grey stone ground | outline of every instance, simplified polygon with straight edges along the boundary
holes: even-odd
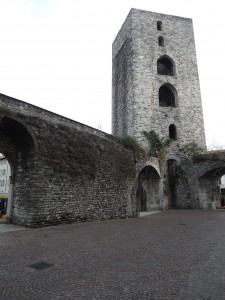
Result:
[[[196,300],[225,299],[225,210],[215,211],[197,211],[178,210],[174,211],[168,211],[140,218],[67,225],[36,229],[29,229],[17,231],[0,231],[0,299],[5,300],[36,299],[34,300],[67,299],[163,299],[167,300],[182,299]],[[37,262],[46,262],[53,265],[40,271],[28,266]]]

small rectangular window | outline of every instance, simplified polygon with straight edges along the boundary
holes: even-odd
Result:
[[[161,21],[157,21],[157,29],[158,31],[162,31],[162,22]]]
[[[164,47],[164,38],[161,36],[159,36],[158,39],[158,44],[160,47]]]

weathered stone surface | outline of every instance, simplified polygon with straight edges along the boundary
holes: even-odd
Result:
[[[208,161],[187,165],[182,156],[182,147],[193,142],[206,149],[204,126],[197,63],[193,27],[191,19],[134,9],[131,10],[113,43],[112,50],[113,54],[112,107],[112,123],[113,133],[119,135],[130,135],[136,138],[146,148],[148,144],[143,132],[153,130],[162,138],[171,138],[172,141],[163,158],[159,158],[161,182],[163,186],[163,196],[160,188],[157,193],[158,179],[143,172],[146,168],[139,171],[139,187],[138,192],[139,206],[150,209],[160,201],[157,197],[163,199],[162,207],[183,208],[209,208],[215,206],[220,207],[219,179],[225,172],[224,161],[216,160],[212,163]],[[179,174],[182,169],[183,174]],[[150,200],[146,204],[146,199]],[[157,200],[152,201],[153,197]]]
[[[225,153],[220,153],[220,159],[211,159],[206,155],[206,159],[200,162],[195,162],[189,165],[182,163],[180,173],[179,171],[177,175],[176,190],[176,207],[182,208],[201,209],[206,209],[221,208],[221,198],[220,189],[219,185],[221,176],[225,173]]]
[[[0,152],[4,153],[9,161],[12,168],[13,188],[13,223],[29,226],[39,226],[97,219],[123,218],[136,215],[136,199],[134,199],[136,182],[136,170],[133,152],[125,149],[119,144],[115,142],[111,136],[102,132],[31,105],[27,103],[1,95],[0,100],[0,113],[1,117],[0,136]]]
[[[177,132],[177,136],[176,141],[170,152],[177,153],[177,144],[179,147],[193,141],[197,142],[200,146],[205,147],[205,138],[202,109],[197,64],[193,28],[191,19],[167,15],[135,9],[131,9],[129,14],[117,36],[113,44],[113,81],[112,88],[113,92],[112,99],[113,103],[112,122],[113,134],[127,134],[135,137],[146,146],[145,138],[143,134],[143,130],[154,130],[162,137],[169,137],[169,126],[172,124],[176,126]],[[165,84],[170,85],[174,91],[175,97],[175,107],[163,107],[159,106],[159,88]],[[157,60],[161,57],[168,57],[173,64],[174,71],[174,75],[162,75],[157,73]],[[157,30],[157,21],[162,21],[162,31]],[[164,39],[164,46],[159,46],[158,41],[159,36]]]
[[[219,179],[225,172],[225,156],[220,155],[216,159],[186,164],[181,148],[192,141],[205,149],[205,138],[192,20],[185,18],[132,9],[124,23],[113,44],[113,117],[112,121],[114,134],[122,136],[130,135],[142,143],[148,153],[146,138],[142,132],[153,130],[162,138],[171,138],[172,142],[168,148],[154,154],[157,158],[126,149],[111,135],[16,99],[0,94],[0,151],[8,160],[12,169],[11,201],[7,213],[9,218],[13,223],[33,227],[65,223],[137,216],[139,211],[160,210],[168,208],[213,208],[221,206],[218,185]]]

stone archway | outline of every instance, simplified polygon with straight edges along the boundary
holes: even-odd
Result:
[[[217,208],[221,207],[221,202],[220,183],[220,179],[225,173],[225,166],[220,166],[222,167],[215,167],[212,169],[204,173],[199,179],[199,190],[198,194],[199,206],[202,208]]]
[[[24,222],[20,222],[26,224],[27,211],[31,205],[29,197],[29,191],[30,181],[32,180],[31,171],[34,165],[35,160],[36,144],[33,135],[24,122],[15,118],[3,115],[0,120],[0,151],[5,157],[9,163],[11,170],[9,193],[10,195],[8,203],[7,212],[7,223],[17,223],[17,220],[22,217]]]
[[[137,209],[139,212],[144,211],[158,210],[163,208],[162,202],[162,198],[161,194],[162,194],[160,181],[160,177],[156,169],[149,165],[145,167],[144,167],[140,173],[139,172],[138,181],[138,188],[136,196],[137,196]]]

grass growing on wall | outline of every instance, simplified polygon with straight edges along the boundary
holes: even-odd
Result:
[[[143,154],[145,154],[146,153],[144,149],[133,137],[129,136],[113,136],[114,139],[122,145],[123,145],[124,148],[129,149],[135,152],[139,152]]]

